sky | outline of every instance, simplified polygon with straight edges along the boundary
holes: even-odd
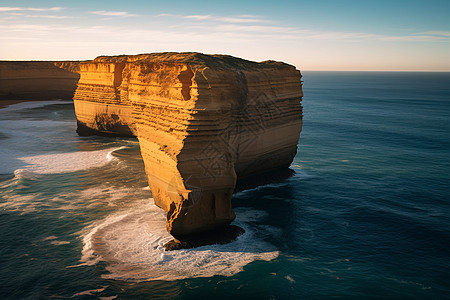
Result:
[[[296,66],[299,70],[388,71],[450,71],[450,0],[376,0],[347,0],[247,1],[243,0],[209,1],[191,0],[187,1],[101,0],[79,0],[75,1],[55,0],[42,1],[18,0],[0,0],[0,60],[88,60],[100,55],[134,54],[171,51],[227,54],[255,61],[280,60]]]

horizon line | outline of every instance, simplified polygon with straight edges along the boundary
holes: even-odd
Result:
[[[392,70],[386,69],[382,70],[372,69],[303,69],[293,64],[287,63],[292,65],[302,72],[413,72],[420,73],[418,72],[441,73],[450,73],[450,69],[448,70],[411,70],[399,69],[401,70],[393,69]],[[0,62],[80,62],[91,61],[94,59],[78,59],[80,60],[72,59],[60,59],[56,60],[46,59],[21,60],[0,59]]]

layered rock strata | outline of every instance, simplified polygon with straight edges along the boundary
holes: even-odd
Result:
[[[269,61],[257,63],[225,55],[206,55],[198,53],[159,53],[130,56],[99,57],[92,61],[79,63],[80,78],[74,99],[79,134],[115,134],[137,136],[141,149],[149,184],[156,204],[167,212],[167,229],[174,237],[182,239],[194,234],[229,224],[235,217],[231,204],[232,194],[238,179],[266,171],[289,167],[296,153],[299,136],[302,126],[302,99],[301,73],[292,66],[281,62]]]
[[[78,62],[60,62],[38,61],[0,61],[0,100],[38,100],[61,99],[72,99],[79,79],[78,68]]]

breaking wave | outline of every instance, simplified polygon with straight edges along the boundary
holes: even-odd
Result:
[[[235,241],[224,245],[212,245],[189,249],[166,251],[162,246],[173,238],[165,229],[165,213],[150,200],[142,200],[135,203],[131,209],[111,215],[86,229],[83,235],[83,245],[81,265],[93,265],[100,261],[104,261],[108,264],[106,268],[109,273],[102,276],[103,278],[130,281],[137,281],[164,280],[168,281],[198,277],[209,277],[217,275],[231,276],[243,270],[244,266],[256,260],[270,261],[278,256],[278,252],[275,247],[260,238],[256,229],[248,224],[264,214],[258,211],[253,211],[249,213],[240,212],[235,223],[247,231]]]
[[[17,103],[1,109],[0,113],[5,113],[27,109],[31,109],[43,107],[50,105],[59,104],[70,104],[74,103],[72,101],[56,100],[49,100],[47,101],[29,101]]]
[[[123,146],[122,147],[108,148],[108,149],[93,151],[83,151],[63,153],[48,154],[16,158],[27,165],[22,169],[18,169],[14,171],[15,176],[20,178],[25,177],[33,177],[37,174],[54,174],[75,172],[92,168],[101,167],[115,158],[111,153],[127,147]]]

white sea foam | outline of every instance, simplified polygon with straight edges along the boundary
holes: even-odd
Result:
[[[69,192],[61,193],[54,195],[48,195],[40,193],[17,194],[14,192],[6,191],[0,195],[0,210],[19,212],[21,215],[37,211],[42,211],[48,209],[55,210],[68,211],[72,214],[89,209],[103,209],[106,207],[121,207],[126,206],[137,199],[149,199],[151,195],[150,191],[141,189],[131,188],[119,188],[106,185],[102,185],[86,189]],[[11,185],[17,184],[17,180],[12,180],[5,184],[0,183],[0,188],[6,188]],[[22,187],[16,186],[16,190]]]
[[[308,174],[305,170],[303,170],[301,165],[297,164],[292,164],[291,167],[295,172],[294,176],[292,177],[297,178],[308,178],[315,177],[315,175]]]
[[[83,236],[82,265],[93,265],[100,261],[104,261],[108,263],[107,269],[110,273],[103,275],[103,278],[129,281],[174,280],[197,277],[210,277],[216,275],[230,276],[242,271],[244,266],[256,260],[270,261],[278,256],[278,251],[271,245],[259,239],[245,218],[245,213],[239,214],[235,223],[247,231],[235,241],[224,245],[213,245],[173,251],[165,251],[163,245],[172,239],[171,235],[167,233],[165,226],[165,213],[148,200],[136,201],[131,209],[114,214],[90,227]]]
[[[92,151],[84,151],[38,155],[34,156],[22,157],[16,158],[27,165],[22,169],[15,170],[15,175],[29,178],[31,174],[53,174],[74,172],[103,166],[114,158],[112,154],[115,151],[122,149],[125,147],[111,148],[102,150]]]
[[[32,101],[22,102],[15,104],[13,104],[5,108],[1,109],[0,110],[0,114],[7,113],[13,111],[15,111],[27,109],[31,109],[43,107],[50,105],[57,104],[71,104],[72,102],[73,101],[55,100],[49,100],[47,101]]]
[[[27,169],[18,169],[14,171],[14,177],[17,179],[27,179],[34,180],[40,177],[39,176],[39,175]]]
[[[42,151],[49,146],[55,145],[55,142],[60,143],[60,140],[54,138],[54,136],[64,136],[64,132],[69,132],[75,128],[73,122],[56,121],[46,120],[0,120],[0,134],[6,137],[0,141],[0,174],[11,174],[16,170],[25,167],[26,163],[18,158],[28,157],[30,154]],[[67,143],[70,144],[70,136]]]
[[[109,286],[103,286],[102,288],[96,289],[87,290],[82,292],[77,293],[71,296],[71,298],[82,296],[93,296],[98,293],[102,292]],[[113,297],[112,299],[114,299]]]

